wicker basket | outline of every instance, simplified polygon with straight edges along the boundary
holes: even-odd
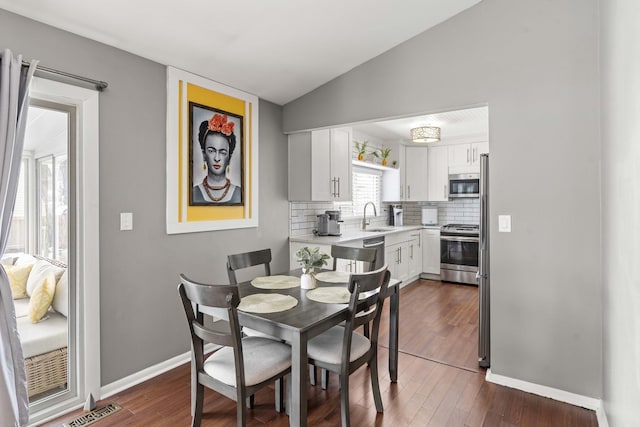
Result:
[[[51,352],[35,356],[25,359],[25,364],[27,376],[28,396],[31,397],[58,387],[64,388],[67,383],[68,362],[67,349],[66,347]]]

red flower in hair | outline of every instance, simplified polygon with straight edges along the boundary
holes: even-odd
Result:
[[[227,136],[232,135],[234,127],[234,122],[227,122],[227,115],[215,114],[209,121],[208,126],[209,131],[216,131],[221,133]]]
[[[221,131],[223,134],[228,136],[232,134],[234,129],[234,122],[227,122],[222,126]]]

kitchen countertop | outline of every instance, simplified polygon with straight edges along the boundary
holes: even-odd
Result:
[[[392,234],[393,233],[423,229],[440,229],[441,225],[425,226],[421,225],[391,226],[377,226],[373,225],[368,228],[378,231],[347,230],[343,232],[341,236],[319,236],[313,235],[289,236],[289,242],[297,242],[321,245],[328,245],[346,243],[353,241]]]

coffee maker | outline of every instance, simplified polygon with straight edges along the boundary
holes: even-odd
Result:
[[[324,214],[318,214],[317,217],[317,226],[315,231],[313,232],[319,236],[327,236],[328,234],[328,227],[329,229],[328,223],[329,217],[326,213]]]
[[[341,214],[340,210],[329,210],[324,213],[328,216],[328,235],[333,236],[341,236],[340,224],[342,223]]]
[[[322,214],[317,214],[317,227],[315,233],[319,236],[341,236],[340,223],[342,223],[341,216],[341,212],[336,210],[329,210]]]
[[[390,205],[389,208],[389,225],[394,226],[402,226],[403,224],[403,212],[402,205],[397,204],[399,205]]]

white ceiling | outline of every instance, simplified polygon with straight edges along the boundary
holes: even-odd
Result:
[[[68,141],[68,114],[64,112],[40,107],[30,106],[28,111],[24,145],[24,150],[30,151],[34,156],[47,155],[53,153],[66,153]]]
[[[202,0],[112,0],[100,3],[84,0],[0,0],[0,8],[16,13],[164,64],[176,67],[242,90],[282,106],[357,66],[472,6],[482,0],[246,0],[242,1]],[[105,80],[100,75],[87,77]]]
[[[421,126],[436,126],[441,128],[441,142],[453,141],[457,139],[474,137],[488,142],[488,106],[479,107],[398,119],[352,125],[351,127],[354,131],[382,141],[410,143],[410,129]]]

